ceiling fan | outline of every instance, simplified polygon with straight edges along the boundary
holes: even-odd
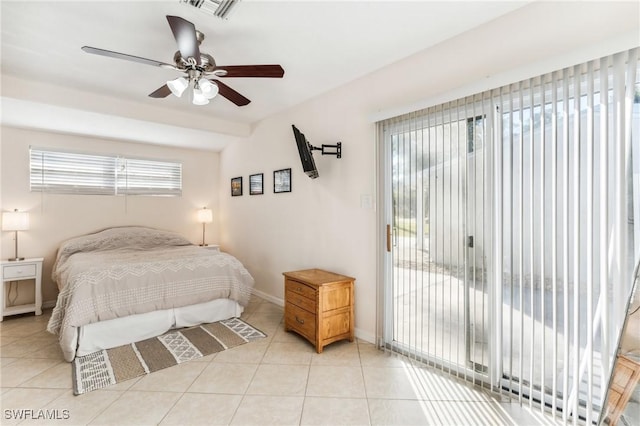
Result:
[[[194,24],[180,17],[166,15],[168,22],[178,46],[178,50],[173,57],[174,65],[140,57],[87,46],[83,46],[82,50],[88,53],[136,62],[168,69],[184,72],[183,76],[170,81],[148,95],[153,98],[164,98],[171,94],[180,97],[187,88],[191,88],[193,95],[192,102],[197,105],[205,105],[218,94],[226,98],[238,106],[243,106],[249,104],[250,100],[217,79],[210,79],[209,76],[222,77],[243,77],[282,78],[284,74],[283,68],[279,65],[242,65],[218,66],[211,55],[200,52],[199,46],[205,37],[203,33],[196,30]]]

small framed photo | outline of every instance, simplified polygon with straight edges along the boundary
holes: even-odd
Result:
[[[234,196],[239,196],[243,195],[243,184],[242,177],[236,177],[231,179],[231,195]]]
[[[291,168],[286,168],[288,169],[283,169],[274,171],[274,193],[291,192]]]
[[[257,174],[249,175],[250,195],[260,195],[264,193],[263,179],[263,175],[264,174],[261,173]]]

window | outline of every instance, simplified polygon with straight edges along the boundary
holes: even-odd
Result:
[[[37,148],[31,147],[30,152],[30,189],[34,192],[41,192],[94,195],[143,195],[166,196],[181,196],[182,188],[182,163],[104,155],[97,155]]]
[[[180,196],[182,188],[182,169],[179,163],[140,159],[118,158],[117,189],[117,194],[138,195],[169,195]]]

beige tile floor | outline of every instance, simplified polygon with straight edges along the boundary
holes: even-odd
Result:
[[[78,396],[72,394],[70,364],[64,362],[55,337],[45,331],[50,311],[41,316],[8,317],[0,324],[1,424],[132,425],[156,424],[167,425],[494,425],[501,424],[527,425],[552,424],[552,419],[514,403],[505,403],[483,391],[407,361],[402,358],[379,351],[371,344],[363,341],[335,343],[325,348],[324,354],[316,354],[312,346],[297,335],[283,332],[283,308],[254,297],[242,318],[268,334],[268,338],[164,370],[105,389]],[[59,419],[17,419],[18,414],[56,413]]]

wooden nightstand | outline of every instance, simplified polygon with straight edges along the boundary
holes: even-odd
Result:
[[[32,258],[19,261],[7,261],[5,260],[0,262],[0,280],[2,283],[2,288],[0,292],[0,322],[5,316],[31,312],[35,312],[36,315],[42,315],[42,270],[43,258]],[[26,280],[35,279],[35,303],[7,307],[5,299],[6,289],[6,284],[12,282]]]
[[[285,331],[293,331],[299,334],[314,344],[318,353],[322,352],[324,346],[343,339],[354,340],[354,278],[318,269],[310,269],[283,273],[285,277]]]

